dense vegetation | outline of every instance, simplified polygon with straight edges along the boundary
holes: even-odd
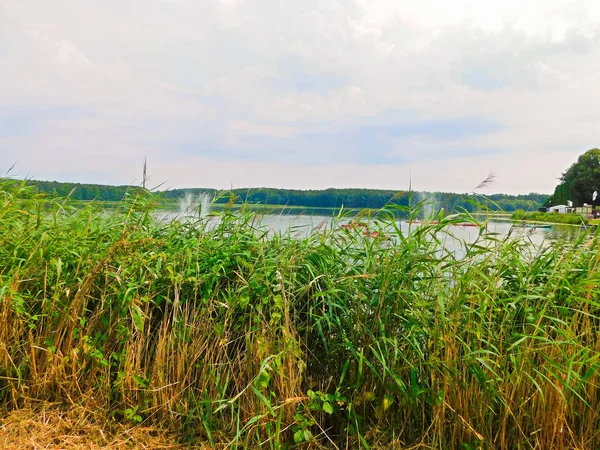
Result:
[[[219,222],[156,222],[152,217],[150,194],[130,197],[112,214],[95,210],[94,204],[76,210],[62,200],[42,197],[23,185],[9,187],[0,187],[0,400],[7,409],[22,408],[31,403],[50,402],[101,412],[107,420],[158,425],[178,433],[182,441],[220,443],[230,447],[282,449],[291,444],[347,448],[550,449],[596,448],[600,445],[599,388],[600,322],[600,246],[596,238],[538,248],[523,241],[481,233],[475,243],[464,243],[465,256],[459,259],[439,244],[453,228],[450,224],[470,217],[439,217],[439,222],[414,227],[407,233],[394,228],[394,221],[370,224],[373,230],[383,226],[391,241],[365,237],[360,228],[323,230],[304,238],[265,234],[252,214],[224,212]],[[405,211],[414,217],[418,205]]]
[[[593,194],[595,191],[600,192],[600,149],[594,148],[579,156],[578,160],[568,169],[563,173],[553,195],[547,200],[546,205],[552,205],[567,204],[568,200],[572,201],[574,206],[580,206],[584,203],[596,206],[600,205],[600,197],[593,201]]]
[[[561,214],[557,213],[529,212],[521,211],[517,211],[511,215],[515,221],[530,221],[577,225],[587,224],[589,220],[576,213],[565,213]]]
[[[375,209],[382,208],[391,202],[397,205],[408,206],[412,194],[408,191],[400,191],[365,189],[292,190],[263,188],[235,189],[233,193],[239,202],[253,204],[264,204],[313,207],[329,207],[333,208],[343,206],[350,208],[370,208]],[[486,197],[470,194],[442,193],[429,193],[425,192],[420,194],[422,198],[429,198],[434,200],[437,206],[447,211],[467,211],[471,212],[484,208],[488,208],[494,211],[514,211],[518,209],[535,210],[539,208],[546,199],[547,195],[539,194],[532,194],[512,196],[503,194],[494,194]],[[175,199],[182,198],[187,193],[196,194],[207,191],[203,189],[178,189],[161,193],[162,197]],[[216,202],[225,203],[229,201],[229,197],[225,195]]]
[[[338,208],[342,206],[349,208],[382,208],[391,201],[395,204],[406,206],[409,204],[409,192],[401,191],[362,189],[293,190],[265,188],[235,189],[231,192],[212,189],[198,188],[194,189],[175,189],[157,192],[159,199],[177,201],[189,194],[195,195],[206,193],[216,198],[215,203],[225,204],[230,201],[233,193],[236,203]],[[493,211],[537,210],[547,200],[547,195],[539,194],[516,195],[494,194],[484,197],[476,195],[449,193],[422,193],[423,197],[434,197],[438,206],[447,211],[473,211],[483,208],[488,208]],[[121,201],[127,192],[134,193],[141,191],[139,187],[65,183],[29,180],[28,183],[41,192],[61,197],[69,195],[72,199],[83,200]]]
[[[93,200],[119,202],[123,200],[128,192],[134,195],[142,190],[140,187],[123,185],[117,186],[93,184],[71,183],[52,181],[27,180],[27,184],[35,188],[40,193],[44,193],[56,197],[68,197],[75,200],[82,200],[89,201]],[[21,182],[17,180],[0,180],[0,182],[11,184],[18,186]]]

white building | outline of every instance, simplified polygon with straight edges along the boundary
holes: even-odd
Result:
[[[558,213],[563,214],[569,212],[571,212],[572,208],[571,208],[566,205],[557,205],[553,206],[550,206],[548,209],[549,212],[554,213]]]

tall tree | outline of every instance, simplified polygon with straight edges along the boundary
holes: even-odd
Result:
[[[575,163],[564,172],[560,178],[561,182],[556,188],[554,194],[551,198],[551,204],[566,204],[568,200],[572,200],[575,206],[579,206],[584,203],[598,205],[600,202],[600,198],[593,199],[594,192],[600,191],[600,149],[593,148],[581,155]]]

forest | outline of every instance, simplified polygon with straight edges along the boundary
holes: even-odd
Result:
[[[337,208],[343,206],[349,208],[367,208],[378,209],[389,203],[405,206],[425,198],[430,198],[446,211],[466,211],[470,212],[488,209],[494,211],[512,212],[517,210],[532,211],[537,210],[548,198],[547,194],[533,193],[520,195],[494,194],[489,195],[441,192],[434,193],[424,192],[417,193],[404,190],[399,191],[355,188],[351,189],[298,190],[268,188],[247,188],[228,190],[220,190],[208,188],[194,188],[192,189],[172,189],[161,191],[155,191],[157,197],[167,203],[178,201],[188,194],[195,195],[206,193],[214,197],[214,202],[222,204],[230,202],[233,195],[235,203],[279,205],[309,207],[322,207]],[[52,197],[68,197],[75,200],[92,201],[121,201],[130,193],[139,192],[142,188],[138,186],[118,186],[50,181],[26,180],[26,184],[35,187],[39,193],[45,193]],[[23,183],[22,181],[12,180],[13,183]]]

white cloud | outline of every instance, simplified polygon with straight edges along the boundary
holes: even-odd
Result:
[[[28,107],[11,121],[26,120],[30,136],[14,136],[0,126],[0,170],[16,161],[20,169],[41,178],[74,177],[78,181],[128,182],[137,177],[140,156],[150,154],[154,177],[186,185],[241,186],[245,184],[304,187],[357,185],[406,188],[410,169],[414,182],[424,189],[466,190],[491,170],[498,172],[497,191],[551,190],[559,174],[584,150],[597,144],[597,106],[600,102],[596,75],[600,69],[600,7],[597,1],[517,1],[433,0],[429,1],[361,0],[251,1],[233,0],[158,0],[53,2],[0,0],[0,118]],[[499,125],[491,130],[449,137],[433,128],[475,119]],[[406,130],[416,123],[428,124],[421,133],[390,137],[380,128]],[[66,106],[73,110],[69,115],[51,113]],[[208,166],[207,176],[197,177]]]

